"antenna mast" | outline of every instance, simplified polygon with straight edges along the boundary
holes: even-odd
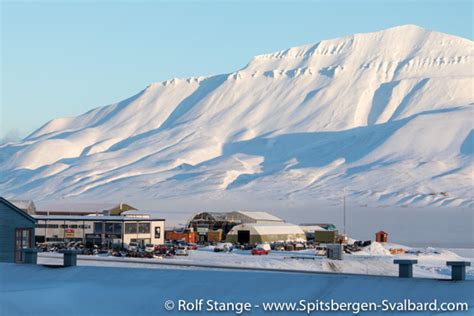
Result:
[[[344,236],[346,236],[346,190],[344,187],[343,194],[343,222]]]

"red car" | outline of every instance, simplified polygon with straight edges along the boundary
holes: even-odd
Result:
[[[194,250],[198,249],[198,245],[193,243],[190,243],[186,244],[186,245],[189,251],[190,250]]]
[[[266,255],[270,252],[268,251],[263,249],[259,249],[255,248],[256,249],[252,249],[251,254],[254,255]]]

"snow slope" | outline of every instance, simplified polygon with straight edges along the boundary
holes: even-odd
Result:
[[[272,199],[330,199],[339,195],[344,187],[354,199],[396,205],[472,206],[472,162],[474,135],[472,129],[473,97],[473,41],[412,26],[407,25],[372,33],[353,35],[255,57],[243,68],[233,73],[208,77],[177,79],[152,84],[136,95],[121,102],[94,109],[80,116],[52,120],[20,142],[0,146],[0,192],[7,197],[43,199],[136,200],[143,198],[166,199],[184,195],[203,197],[257,196]]]

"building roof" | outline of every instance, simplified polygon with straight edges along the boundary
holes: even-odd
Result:
[[[207,222],[210,220],[218,222],[242,222],[238,219],[234,218],[232,218],[232,212],[201,212],[194,215],[193,216],[190,221],[194,222],[195,223],[203,222]]]
[[[137,211],[138,209],[128,204],[122,202],[117,205],[113,207],[108,209],[111,215],[119,215],[124,212],[129,211]]]
[[[33,217],[37,220],[62,220],[69,221],[67,220],[74,221],[165,221],[164,219],[150,216],[146,217],[142,216],[127,216],[113,215],[109,216],[99,215],[95,216],[61,215],[37,215]]]
[[[233,213],[237,213],[257,221],[273,221],[282,222],[285,221],[273,215],[266,212],[258,211],[237,211]]]
[[[14,204],[17,207],[31,215],[32,215],[36,213],[36,207],[33,201],[31,200],[10,200],[10,203]]]
[[[318,225],[300,225],[303,231],[307,232],[322,231],[326,231],[328,230]]]
[[[2,203],[7,206],[11,209],[15,211],[29,220],[34,223],[36,222],[36,219],[18,207],[9,201],[2,197],[0,197],[0,203]]]
[[[66,203],[56,204],[51,206],[47,209],[37,210],[35,214],[42,215],[80,215],[97,214],[101,214],[105,211],[112,215],[119,215],[124,212],[129,211],[137,211],[137,208],[125,203],[121,203],[117,204],[107,203]]]
[[[91,214],[99,213],[100,212],[86,211],[63,211],[57,210],[55,211],[38,211],[37,210],[36,215],[51,215],[62,216],[66,215],[77,216],[83,215],[83,216]]]
[[[250,230],[257,234],[264,235],[273,235],[292,234],[290,235],[296,234],[305,235],[304,231],[298,226],[293,224],[287,223],[274,223],[276,224],[268,223],[247,223],[245,224],[241,224],[233,227],[229,233],[230,234],[237,234],[237,231],[242,230]]]
[[[229,212],[202,212],[194,215],[190,221],[187,226],[189,226],[191,222],[198,225],[202,223],[207,225],[209,221],[223,222],[227,222],[235,224],[243,223],[248,222],[270,222],[281,223],[285,221],[266,212],[242,211],[231,211]]]
[[[298,226],[304,227],[309,226],[318,226],[326,230],[333,230],[337,227],[333,224],[329,223],[303,223]]]
[[[229,213],[227,212],[204,212],[206,213],[216,221],[226,221],[230,218],[228,218]]]

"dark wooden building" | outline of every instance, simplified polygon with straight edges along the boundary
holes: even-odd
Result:
[[[23,262],[23,257],[22,248],[32,248],[34,245],[34,233],[36,220],[31,216],[4,198],[0,197],[0,262]]]
[[[388,233],[384,231],[380,231],[376,233],[376,242],[384,242],[382,243],[388,242]]]

